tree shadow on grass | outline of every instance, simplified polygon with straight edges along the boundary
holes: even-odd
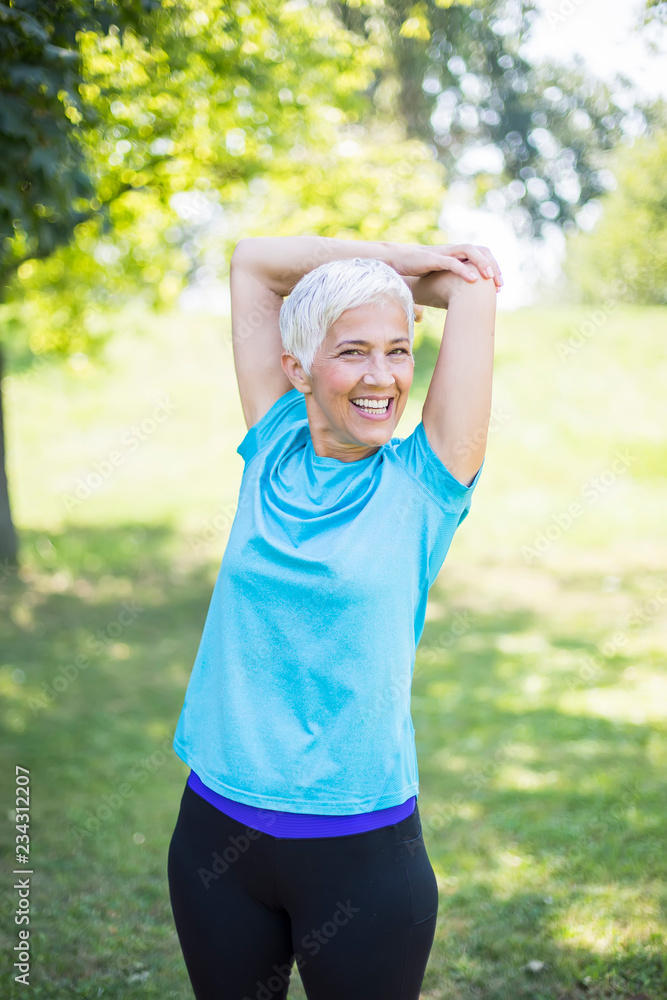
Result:
[[[639,944],[625,942],[614,947],[586,948],[567,940],[562,931],[568,920],[568,909],[587,894],[574,887],[568,900],[553,899],[527,888],[501,898],[486,885],[470,885],[464,890],[441,897],[435,941],[423,986],[424,997],[537,998],[604,1000],[656,1000],[664,996],[664,955],[657,935]]]
[[[664,971],[665,799],[655,760],[664,759],[667,743],[664,724],[605,715],[592,693],[602,697],[619,685],[631,700],[634,693],[623,677],[628,661],[622,656],[599,657],[591,675],[580,668],[599,652],[588,636],[554,634],[548,644],[557,655],[524,654],[519,644],[498,642],[500,637],[546,635],[550,624],[519,606],[501,616],[476,612],[474,633],[464,631],[459,640],[438,621],[426,624],[413,682],[413,708],[420,768],[420,810],[427,849],[440,879],[443,907],[429,972],[434,997],[663,997],[667,994]],[[533,959],[545,965],[538,974],[527,967]]]
[[[6,759],[30,770],[32,800],[30,827],[35,869],[32,897],[34,921],[42,940],[30,983],[36,997],[110,996],[175,997],[191,994],[175,933],[166,883],[166,855],[188,769],[170,746],[211,598],[217,565],[193,560],[186,541],[167,526],[131,524],[103,528],[77,527],[62,533],[24,532],[22,542],[23,569],[0,583],[0,614],[3,657],[0,675],[5,702],[0,728]],[[1,778],[6,802],[13,801],[13,776],[6,767]],[[5,813],[0,830],[3,845],[13,844],[14,829]]]
[[[544,629],[529,609],[518,607],[510,613],[478,615],[472,633],[443,645],[442,622],[428,622],[419,650],[413,688],[413,708],[421,775],[420,808],[426,845],[441,882],[441,909],[423,994],[440,998],[619,997],[664,996],[653,918],[634,910],[643,894],[646,912],[664,913],[664,796],[652,763],[663,735],[655,725],[624,722],[564,707],[562,694],[587,688],[581,677],[520,656],[500,655],[497,637]],[[8,760],[30,769],[32,794],[31,829],[36,871],[33,899],[41,946],[33,993],[51,999],[88,996],[166,998],[192,995],[173,924],[166,879],[167,851],[188,769],[170,747],[199,642],[220,561],[212,554],[208,563],[192,559],[187,540],[167,526],[128,525],[70,529],[59,536],[24,532],[24,571],[0,584],[3,656],[0,678],[6,703],[0,722]],[[577,636],[552,636],[551,643],[584,654],[595,652],[592,642]],[[613,687],[623,664],[611,658],[595,683]],[[0,831],[3,845],[13,845],[15,832],[6,813]],[[596,950],[580,927],[587,922],[607,943]],[[531,959],[545,963],[539,974],[524,969]],[[13,774],[0,776],[10,802]]]

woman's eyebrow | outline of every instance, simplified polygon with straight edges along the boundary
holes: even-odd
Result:
[[[367,346],[370,342],[363,340],[346,340],[341,342],[337,346],[339,347],[345,344],[355,344]],[[404,337],[392,339],[391,343],[399,343],[405,341],[409,342],[409,338]]]

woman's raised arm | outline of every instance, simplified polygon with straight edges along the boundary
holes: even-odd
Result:
[[[412,286],[414,299],[426,305],[447,308],[447,314],[440,348],[422,411],[422,422],[431,447],[451,474],[465,486],[469,486],[481,466],[485,454],[491,410],[496,302],[495,288],[491,282],[477,281],[471,284],[452,273],[435,273],[417,279]]]
[[[248,428],[258,421],[278,399],[293,387],[280,362],[283,351],[279,325],[279,314],[283,299],[304,275],[322,264],[334,260],[366,257],[382,260],[406,279],[418,304],[428,305],[429,284],[420,284],[415,296],[415,279],[430,272],[447,271],[473,283],[481,273],[483,277],[493,277],[497,285],[503,283],[496,262],[486,249],[467,246],[427,246],[310,236],[245,238],[238,243],[232,255],[230,271],[233,352],[241,403]]]
[[[237,244],[231,258],[230,277],[233,352],[240,397],[247,428],[253,426],[277,400],[294,387],[282,367],[281,359],[283,351],[279,325],[279,314],[283,299],[304,275],[324,263],[333,260],[357,257],[374,257],[385,259],[389,244],[308,236],[244,238]]]

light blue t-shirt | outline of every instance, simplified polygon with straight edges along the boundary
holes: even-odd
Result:
[[[389,808],[418,793],[418,767],[409,700],[416,649],[423,631],[428,592],[442,566],[456,528],[466,517],[484,462],[468,488],[453,477],[431,449],[422,421],[408,438],[393,438],[370,457],[350,463],[314,453],[304,395],[294,388],[281,397],[247,433],[237,450],[245,462],[238,503],[173,741],[174,750],[210,788],[227,797],[256,807],[300,813],[351,814]]]

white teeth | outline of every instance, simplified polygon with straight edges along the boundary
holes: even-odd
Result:
[[[390,400],[386,399],[382,401],[381,400],[361,399],[351,401],[356,405],[361,408],[371,409],[380,411],[388,409]]]

